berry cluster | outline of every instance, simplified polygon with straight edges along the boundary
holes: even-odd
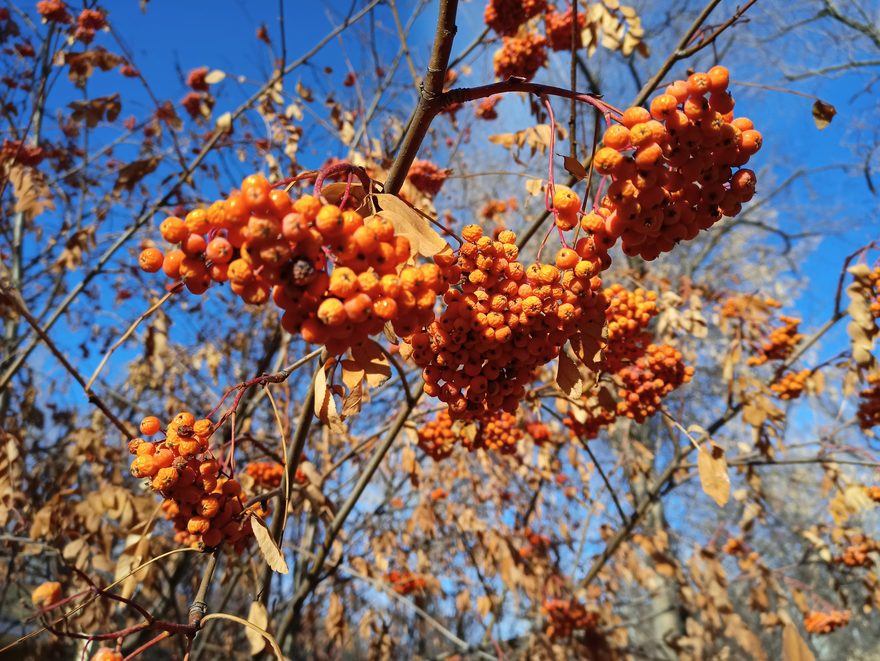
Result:
[[[463,443],[472,451],[480,446],[504,454],[512,454],[516,452],[517,446],[524,437],[523,429],[518,426],[516,416],[505,411],[496,415],[480,420],[478,432],[475,438],[474,447],[468,447],[468,442]]]
[[[237,480],[221,475],[219,463],[208,454],[208,443],[215,426],[207,419],[196,420],[190,411],[177,414],[167,426],[163,438],[153,443],[138,437],[129,442],[129,452],[136,456],[131,465],[131,472],[134,477],[150,479],[150,487],[165,499],[161,507],[167,519],[172,520],[177,531],[175,538],[178,542],[196,547],[214,548],[226,540],[239,552],[244,549],[252,535],[251,523],[244,511],[243,503],[246,499]],[[161,433],[161,423],[154,415],[142,419],[140,430],[146,437]]]
[[[574,251],[564,248],[557,257],[557,266],[537,263],[525,267],[517,260],[518,252],[513,231],[500,231],[497,240],[482,235],[480,226],[468,225],[463,229],[458,261],[462,279],[444,295],[445,308],[440,316],[421,331],[408,338],[413,348],[413,360],[422,367],[426,393],[446,403],[452,419],[478,419],[502,409],[510,413],[516,410],[535,369],[556,357],[562,345],[577,331],[601,332],[601,324],[587,323],[600,317],[604,308],[595,292],[601,287],[597,263],[580,259]]]
[[[590,630],[595,629],[599,621],[599,613],[592,611],[588,611],[582,603],[573,599],[555,599],[549,598],[544,600],[541,610],[549,619],[545,632],[548,637],[555,639],[571,637],[575,630]]]
[[[853,543],[846,547],[841,555],[834,558],[834,562],[850,567],[865,567],[873,565],[873,561],[869,554],[874,551],[880,550],[880,546],[876,541],[859,536],[852,540]]]
[[[521,36],[503,37],[502,47],[496,51],[493,57],[494,70],[497,77],[503,81],[511,77],[519,77],[530,81],[537,72],[547,61],[546,45],[547,41],[544,36],[532,33]]]
[[[530,19],[546,11],[547,7],[546,0],[489,0],[484,11],[484,23],[501,36],[510,36],[516,34],[520,26]]]
[[[564,12],[555,11],[555,7],[551,6],[545,16],[546,33],[549,46],[553,51],[566,51],[571,49],[573,18],[573,10],[571,6]],[[577,20],[578,24],[576,36],[576,47],[580,49],[583,45],[582,32],[586,25],[586,14],[582,9],[578,14]]]
[[[550,441],[551,439],[551,432],[549,427],[544,423],[536,421],[534,422],[528,422],[525,426],[525,430],[535,443],[536,445],[541,446]]]
[[[619,284],[615,283],[604,290],[603,295],[607,303],[605,314],[608,332],[602,365],[609,371],[616,372],[626,365],[631,363],[644,353],[652,338],[651,334],[645,331],[652,318],[658,314],[656,291],[648,291],[638,288],[632,291],[626,289]]]
[[[523,532],[526,542],[524,546],[520,548],[518,552],[521,558],[545,557],[548,553],[551,547],[552,541],[549,536],[537,533],[530,528],[525,528]]]
[[[874,486],[865,487],[866,493],[869,498],[875,502],[880,503],[880,486],[872,485]]]
[[[852,614],[848,610],[838,611],[825,612],[819,611],[810,611],[805,618],[804,625],[807,632],[813,634],[828,634],[847,625]]]
[[[597,437],[600,431],[614,423],[617,417],[616,407],[610,408],[589,392],[582,399],[579,406],[563,419],[563,423],[568,427],[572,435],[577,438],[587,440]]]
[[[717,65],[707,73],[694,73],[685,81],[676,81],[650,103],[650,110],[632,106],[622,114],[621,123],[610,126],[604,134],[603,147],[595,153],[593,163],[597,172],[611,177],[612,182],[600,204],[611,212],[605,220],[607,233],[615,238],[621,237],[624,254],[651,260],[673,248],[679,241],[692,239],[703,229],[708,229],[724,215],[734,216],[755,193],[756,177],[750,169],[740,169],[761,146],[762,137],[748,118],[733,118],[733,100],[728,91],[728,70]]]
[[[618,396],[622,399],[617,404],[617,414],[625,416],[641,423],[658,411],[664,397],[682,385],[690,381],[695,370],[691,367],[684,365],[682,354],[676,349],[668,345],[658,345],[652,344],[647,347],[645,354],[637,359],[634,364],[623,367],[618,374],[623,385],[618,391]]]
[[[274,462],[251,462],[245,468],[245,473],[253,478],[256,485],[262,487],[271,489],[276,488],[281,484],[284,472],[284,465]]]
[[[439,461],[450,456],[455,446],[458,436],[453,428],[453,421],[450,416],[448,410],[444,409],[438,413],[436,417],[418,428],[418,447],[435,460]]]
[[[772,391],[782,400],[787,401],[799,398],[806,386],[806,383],[811,373],[810,369],[805,369],[798,372],[788,372],[784,374],[775,382],[770,386]]]
[[[860,392],[860,400],[857,412],[860,427],[864,430],[868,430],[880,424],[880,373],[872,373],[867,376],[868,387]]]
[[[786,360],[804,337],[798,331],[800,319],[780,314],[779,319],[784,324],[773,329],[768,337],[758,349],[758,355],[749,358],[747,364],[751,366],[763,365],[770,360]]]
[[[424,160],[414,160],[407,175],[410,182],[416,189],[422,193],[433,197],[438,194],[449,175],[449,171],[441,169],[430,161]]]
[[[406,570],[402,572],[397,570],[391,570],[385,577],[386,581],[392,584],[392,590],[400,595],[407,596],[416,592],[422,592],[427,586],[427,580],[422,576]]]
[[[389,320],[399,334],[408,335],[432,320],[436,297],[446,291],[448,278],[459,279],[454,260],[447,271],[432,263],[415,266],[405,266],[411,255],[409,239],[395,234],[392,223],[379,215],[364,219],[359,213],[322,202],[310,194],[293,201],[285,191],[273,189],[263,175],[251,175],[243,180],[242,189],[204,209],[192,210],[184,219],[169,217],[159,226],[164,239],[180,246],[164,255],[156,248],[147,248],[140,254],[140,267],[149,273],[162,269],[169,278],[182,279],[189,290],[197,295],[206,291],[211,282],[230,282],[231,289],[247,303],[261,305],[270,299],[284,311],[281,322],[285,330],[315,344],[324,344],[332,355],[339,355],[353,345],[380,331]]]

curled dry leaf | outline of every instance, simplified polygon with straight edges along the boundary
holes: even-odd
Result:
[[[815,661],[815,657],[793,623],[787,623],[784,628],[783,633],[783,661]]]
[[[563,393],[568,397],[572,399],[579,399],[582,395],[584,391],[584,380],[578,367],[565,350],[560,351],[555,378],[557,384]]]
[[[282,574],[289,574],[289,569],[283,554],[273,539],[270,532],[265,523],[260,517],[252,515],[250,518],[255,538],[258,546],[264,558],[271,569],[276,572]]]
[[[699,449],[697,461],[699,476],[703,491],[713,499],[721,508],[728,502],[730,494],[730,481],[723,449],[719,446],[710,442],[710,447],[708,451],[703,447]]]
[[[837,112],[836,108],[831,104],[818,99],[817,98],[812,107],[812,115],[817,129],[822,130],[826,128],[831,122]]]

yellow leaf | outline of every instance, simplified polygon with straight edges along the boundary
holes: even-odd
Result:
[[[792,622],[785,625],[783,632],[783,661],[815,661],[815,657],[804,640],[800,636],[796,626]]]
[[[352,356],[357,365],[363,370],[369,387],[377,387],[386,381],[391,376],[391,370],[387,357],[376,342],[372,340],[368,340],[363,343],[351,348]]]
[[[271,569],[276,572],[282,574],[288,574],[289,570],[283,554],[272,538],[271,534],[263,520],[257,516],[251,516],[250,518],[255,538],[258,546],[264,558]]]
[[[268,615],[266,607],[260,601],[252,601],[249,611],[247,621],[253,624],[261,629],[266,630],[268,625]],[[246,637],[250,645],[250,652],[252,656],[256,655],[263,651],[266,645],[266,639],[260,634],[248,627],[245,631]]]
[[[220,130],[225,132],[230,130],[232,125],[232,116],[230,112],[226,112],[218,117],[216,123],[216,127]]]
[[[210,85],[213,84],[217,84],[225,79],[226,75],[223,71],[215,69],[209,72],[205,77],[204,82]]]
[[[728,473],[728,469],[722,448],[710,442],[712,452],[706,451],[702,446],[699,450],[697,462],[700,481],[703,491],[712,498],[721,508],[728,502],[730,494],[730,481]]]
[[[377,215],[389,220],[394,227],[396,234],[403,235],[410,241],[412,253],[428,257],[432,257],[446,248],[448,244],[431,226],[427,219],[412,207],[396,196],[388,194],[378,194],[373,195],[381,209]]]

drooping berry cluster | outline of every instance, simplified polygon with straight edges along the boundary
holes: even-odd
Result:
[[[874,551],[880,550],[880,544],[875,540],[866,537],[862,535],[856,535],[850,540],[852,543],[846,547],[841,555],[834,558],[835,563],[842,564],[848,567],[863,567],[872,566],[874,563],[870,554]]]
[[[558,266],[534,263],[526,267],[519,261],[514,232],[501,231],[496,241],[484,235],[478,225],[467,225],[463,231],[464,242],[459,251],[458,265],[463,279],[444,295],[446,306],[441,315],[423,330],[407,338],[413,348],[413,360],[422,367],[426,393],[446,403],[453,419],[477,419],[501,410],[515,411],[536,368],[555,358],[563,344],[578,331],[601,333],[601,324],[589,323],[601,318],[604,304],[595,292],[601,287],[597,263],[581,259],[571,250],[563,249],[557,259]]]
[[[818,611],[810,611],[805,618],[804,625],[807,632],[813,634],[828,634],[847,625],[852,614],[847,610],[826,612]]]
[[[599,613],[592,611],[588,611],[584,605],[575,599],[545,599],[540,610],[548,617],[548,623],[545,632],[551,639],[569,638],[576,630],[590,630],[595,629],[599,621]]]
[[[807,381],[811,374],[811,370],[805,369],[798,372],[788,372],[784,374],[770,386],[772,391],[782,400],[786,401],[797,399],[801,396],[806,386]]]
[[[267,488],[275,488],[281,485],[284,472],[284,465],[274,462],[251,462],[245,468],[245,473],[253,478],[256,485]]]
[[[139,438],[129,441],[129,450],[135,457],[130,467],[133,477],[150,479],[150,487],[165,499],[162,506],[165,516],[174,523],[177,533],[174,537],[179,543],[213,548],[225,541],[230,543],[238,552],[244,549],[252,535],[251,522],[244,512],[243,503],[246,499],[237,480],[221,475],[219,463],[208,454],[209,439],[214,430],[213,424],[207,419],[196,420],[190,411],[177,414],[167,426],[162,439],[152,442]],[[154,416],[147,416],[140,424],[141,433],[148,437],[161,433],[161,422]]]
[[[783,325],[774,328],[758,349],[758,354],[749,358],[747,364],[751,366],[757,366],[765,364],[770,360],[786,360],[804,337],[798,331],[800,319],[780,314],[779,319]]]
[[[549,427],[543,422],[534,421],[526,423],[525,430],[535,443],[536,445],[540,446],[551,441],[551,432]]]
[[[435,461],[439,461],[451,455],[458,438],[453,428],[453,422],[447,409],[444,409],[433,419],[420,426],[418,430],[418,446]]]
[[[550,7],[545,15],[546,35],[551,49],[555,51],[566,51],[571,48],[573,17],[573,10],[571,6],[564,12],[557,12],[554,7]],[[576,34],[576,48],[583,47],[582,31],[586,24],[586,13],[581,9],[578,13],[578,26]]]
[[[449,175],[449,171],[440,168],[430,161],[424,160],[415,160],[411,166],[407,176],[409,180],[417,190],[432,197],[438,194]]]
[[[524,437],[524,433],[517,420],[516,416],[505,411],[498,414],[481,420],[475,440],[474,447],[468,447],[469,451],[481,447],[504,454],[512,454],[516,452],[518,444]]]
[[[696,73],[667,87],[665,93],[653,99],[649,108],[631,107],[622,114],[621,123],[607,128],[603,140],[604,146],[595,153],[593,163],[597,172],[611,177],[612,182],[600,204],[611,212],[606,219],[606,230],[614,239],[621,237],[624,254],[651,260],[673,248],[679,241],[692,239],[703,229],[708,229],[724,215],[734,216],[755,193],[756,177],[750,169],[740,169],[761,146],[762,137],[748,118],[733,118],[733,100],[727,89],[728,71],[719,65],[706,73]]]
[[[859,404],[857,414],[859,425],[863,430],[868,430],[880,424],[880,373],[873,373],[868,375],[867,379],[868,387],[861,391]]]
[[[689,382],[694,374],[693,367],[685,366],[681,352],[671,346],[650,344],[647,348],[645,354],[637,359],[633,365],[624,366],[618,374],[622,385],[617,394],[621,399],[617,405],[617,413],[641,423],[658,411],[664,397],[680,386]]]
[[[501,36],[510,36],[516,34],[520,26],[530,19],[547,10],[546,0],[489,0],[484,11],[484,23]]]
[[[406,570],[402,571],[396,570],[391,570],[385,577],[387,582],[391,583],[392,590],[400,595],[407,596],[416,592],[423,592],[427,586],[427,581],[425,577]]]
[[[447,289],[447,275],[456,281],[459,275],[453,263],[448,273],[433,263],[405,267],[411,253],[409,239],[396,234],[392,223],[379,215],[363,218],[359,213],[322,202],[310,194],[293,201],[285,191],[273,189],[263,175],[252,175],[244,179],[241,189],[203,209],[192,210],[184,219],[169,217],[159,226],[166,241],[180,245],[164,255],[155,248],[146,248],[140,255],[141,268],[151,273],[162,269],[169,278],[182,279],[189,290],[200,295],[213,282],[229,282],[232,291],[248,303],[260,305],[271,299],[284,312],[281,322],[286,331],[301,335],[308,342],[325,345],[333,356],[381,331],[387,321],[404,336],[432,320],[435,301]]]
[[[529,33],[522,36],[503,37],[502,47],[494,53],[493,60],[494,70],[497,77],[503,81],[511,77],[520,77],[530,81],[537,72],[547,61],[546,38],[540,34]]]
[[[650,322],[658,313],[656,292],[641,289],[627,290],[617,282],[604,290],[603,295],[607,303],[605,314],[608,334],[603,359],[603,365],[607,371],[617,372],[625,365],[631,363],[643,354],[652,340],[651,334],[645,330]]]

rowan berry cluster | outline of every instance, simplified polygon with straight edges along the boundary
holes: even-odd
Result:
[[[869,554],[874,551],[880,550],[880,546],[875,540],[867,539],[862,536],[857,536],[857,539],[852,539],[853,543],[846,547],[841,555],[834,558],[836,563],[845,565],[849,567],[865,567],[873,565],[873,561]]]
[[[617,404],[617,414],[625,416],[641,423],[658,411],[664,397],[682,385],[690,381],[694,372],[694,368],[684,365],[682,353],[672,346],[651,344],[647,348],[645,354],[637,359],[633,365],[624,366],[618,374],[622,386],[618,391],[618,396],[622,399]]]
[[[548,624],[545,631],[546,635],[553,639],[568,638],[577,630],[590,630],[595,629],[599,621],[599,613],[587,610],[583,604],[573,599],[558,599],[552,598],[544,600],[541,609],[548,619]]]
[[[267,488],[275,488],[281,485],[284,472],[284,465],[274,462],[251,462],[245,468],[245,473],[253,478],[256,485]]]
[[[524,437],[523,429],[518,425],[515,414],[503,411],[498,414],[480,420],[478,429],[473,446],[469,443],[467,437],[463,438],[463,444],[471,451],[481,447],[504,454],[514,454],[519,443]]]
[[[602,318],[604,306],[596,292],[601,286],[597,263],[581,259],[575,251],[563,247],[557,256],[556,265],[535,263],[526,267],[517,260],[518,252],[513,231],[501,231],[496,240],[483,235],[480,226],[468,225],[462,231],[464,242],[459,251],[458,264],[463,278],[444,295],[445,308],[440,316],[408,339],[413,348],[412,358],[423,370],[426,393],[446,403],[452,419],[479,419],[501,410],[511,413],[516,410],[535,369],[556,357],[562,345],[578,331],[600,334],[602,323],[589,323]]]
[[[659,313],[656,303],[657,293],[639,288],[629,291],[616,282],[604,290],[603,295],[607,303],[605,314],[608,335],[603,357],[603,365],[608,371],[617,372],[624,366],[631,363],[643,354],[652,340],[651,334],[645,331],[652,318]]]
[[[692,239],[703,229],[708,229],[724,215],[733,217],[755,193],[756,177],[751,170],[740,168],[761,148],[762,137],[748,118],[733,118],[734,101],[727,90],[729,74],[726,68],[717,65],[707,73],[694,73],[686,80],[676,81],[650,103],[650,110],[632,106],[622,114],[621,123],[610,126],[604,134],[603,147],[594,154],[593,163],[597,173],[610,176],[612,182],[600,204],[610,212],[606,219],[606,232],[615,239],[621,237],[624,254],[651,260],[673,248],[679,241]]]
[[[415,160],[412,164],[408,173],[408,179],[416,189],[425,194],[433,197],[438,194],[449,175],[449,171],[440,168],[430,161],[424,160]]]
[[[437,462],[451,455],[457,441],[458,437],[453,428],[453,421],[450,416],[448,410],[444,409],[438,413],[435,418],[427,422],[418,429],[418,447]]]
[[[510,36],[516,34],[522,24],[534,17],[546,11],[547,7],[546,0],[489,0],[484,11],[484,23],[501,36]]]
[[[573,9],[570,5],[565,12],[555,11],[555,7],[550,6],[545,16],[546,33],[549,47],[555,51],[563,51],[570,50],[572,37],[572,27],[574,23]],[[586,15],[584,11],[579,11],[577,19],[576,48],[581,48],[583,44],[582,31],[586,25]]]
[[[493,60],[494,70],[497,77],[503,81],[511,77],[519,77],[530,81],[540,68],[547,63],[546,38],[540,34],[528,33],[522,36],[503,37],[502,47],[494,53]]]
[[[722,318],[733,319],[744,319],[748,321],[762,322],[767,319],[771,311],[783,307],[780,302],[772,298],[764,298],[754,295],[742,294],[728,297],[724,302],[719,313]]]
[[[427,586],[427,580],[422,576],[406,570],[402,572],[397,570],[391,570],[385,577],[387,582],[391,583],[392,590],[400,595],[407,596],[416,592],[422,592]]]
[[[818,611],[810,611],[807,615],[804,621],[804,625],[807,632],[813,634],[828,634],[847,625],[852,614],[847,610],[826,612]]]
[[[577,438],[587,440],[597,437],[600,431],[614,423],[617,417],[616,407],[610,408],[599,401],[597,397],[587,393],[582,399],[579,406],[563,419],[563,423],[568,427],[572,435]]]
[[[768,337],[758,349],[758,355],[749,358],[747,364],[751,366],[757,366],[765,364],[770,360],[786,360],[804,337],[798,331],[800,319],[780,314],[779,319],[783,324],[773,329]]]
[[[772,391],[782,400],[786,401],[799,398],[806,386],[806,383],[811,373],[810,369],[805,369],[798,372],[788,372],[784,374],[775,382],[770,386]]]
[[[186,411],[177,414],[165,428],[164,437],[154,442],[138,438],[129,442],[129,452],[136,456],[131,465],[131,472],[134,477],[149,479],[151,488],[165,499],[161,506],[166,518],[172,521],[177,532],[175,538],[179,543],[194,546],[212,548],[228,541],[238,553],[243,550],[252,536],[251,523],[244,510],[243,503],[246,499],[237,480],[221,475],[219,463],[208,453],[209,439],[214,430],[213,423],[206,419],[196,420],[192,413]],[[162,431],[159,419],[149,415],[141,421],[140,430],[144,436],[155,436]]]
[[[551,440],[551,435],[550,428],[544,423],[536,421],[534,422],[528,422],[525,427],[526,432],[532,439],[536,445],[541,446]]]
[[[228,198],[214,202],[208,208],[192,210],[184,219],[169,217],[159,226],[164,239],[179,246],[165,254],[154,248],[147,248],[140,254],[140,268],[151,273],[161,269],[169,278],[182,280],[191,293],[202,294],[212,282],[229,282],[232,291],[249,304],[261,305],[271,300],[284,311],[281,322],[284,329],[314,344],[323,344],[332,355],[340,355],[352,345],[380,332],[388,321],[402,337],[431,321],[437,296],[447,290],[448,279],[458,280],[458,272],[452,259],[447,270],[429,262],[420,266],[405,266],[411,255],[409,239],[396,234],[392,223],[378,214],[365,219],[357,212],[322,203],[318,198],[307,194],[293,201],[285,191],[273,189],[263,175],[251,175]]]
[[[519,555],[524,558],[545,557],[548,553],[551,547],[552,541],[549,536],[537,533],[530,528],[527,528],[522,532],[527,543],[519,549]]]
[[[72,23],[73,19],[68,10],[66,3],[61,0],[40,0],[35,7],[37,11],[45,21],[63,24],[67,24]]]
[[[36,587],[31,594],[31,600],[33,605],[38,608],[43,609],[50,607],[61,599],[61,584],[56,581],[47,581]]]
[[[861,391],[857,415],[859,422],[859,426],[864,430],[868,430],[880,424],[880,373],[872,373],[867,376],[868,387]]]

